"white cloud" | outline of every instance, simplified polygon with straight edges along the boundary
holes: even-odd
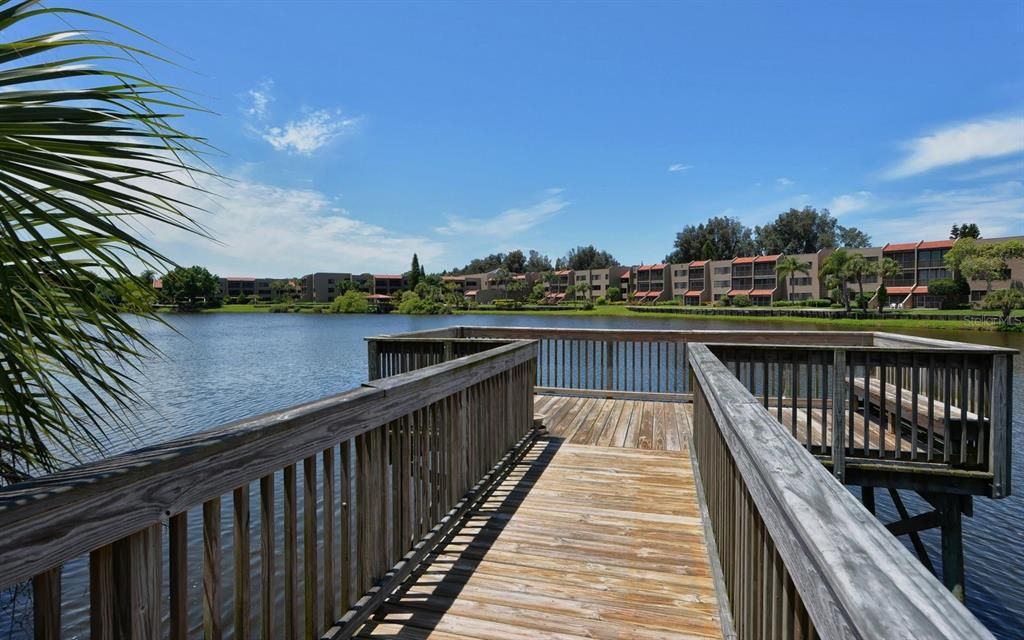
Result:
[[[463,235],[476,236],[480,235],[506,237],[526,231],[555,215],[570,204],[561,195],[562,189],[549,189],[542,200],[526,207],[509,209],[489,218],[464,218],[457,216],[449,216],[446,225],[434,229],[438,233],[444,235]]]
[[[869,231],[873,237],[893,241],[920,239],[928,240],[946,238],[952,225],[973,222],[978,223],[985,238],[1024,234],[1024,183],[1016,180],[1002,183],[969,188],[937,191],[929,190],[904,200],[893,200],[888,202],[885,210],[899,213],[860,221],[856,225]]]
[[[694,167],[692,165],[687,165],[676,163],[669,166],[668,169],[669,172],[684,172]]]
[[[1013,161],[984,167],[972,172],[956,177],[955,179],[961,181],[977,180],[992,177],[1002,176],[1008,174],[1015,174],[1019,177],[1024,178],[1024,161]]]
[[[938,168],[986,158],[992,158],[1024,152],[1024,118],[1015,116],[998,119],[986,119],[952,125],[906,142],[907,156],[885,174],[888,178],[901,178],[919,174]]]
[[[261,121],[265,120],[268,115],[269,104],[273,99],[273,80],[268,80],[261,83],[258,87],[248,90],[247,94],[250,100],[250,106],[246,109],[246,113]]]
[[[780,187],[787,187],[792,185],[795,183],[791,179],[784,177],[780,177],[775,180],[776,184]]]
[[[275,150],[309,156],[341,136],[352,131],[359,122],[359,118],[347,116],[337,109],[323,109],[306,112],[303,117],[289,120],[282,125],[270,125],[270,105],[274,100],[272,80],[266,80],[256,87],[247,91],[247,105],[243,111],[249,119],[248,127],[272,146]]]
[[[852,194],[845,194],[834,197],[830,202],[827,207],[833,215],[838,216],[867,208],[871,204],[873,196],[869,191],[859,191]]]
[[[316,190],[285,188],[243,178],[226,183],[201,177],[198,186],[211,192],[212,196],[202,204],[212,215],[201,216],[211,235],[223,244],[216,244],[200,237],[167,227],[151,230],[153,243],[178,263],[201,264],[222,275],[295,276],[313,271],[378,272],[404,271],[412,254],[417,252],[421,260],[433,263],[444,253],[445,246],[436,240],[386,228],[358,218],[337,205],[329,196]]]
[[[300,120],[288,122],[280,127],[269,127],[262,132],[261,136],[277,150],[304,155],[310,155],[315,151],[325,146],[338,137],[352,130],[358,122],[357,118],[346,117],[339,111],[319,110]]]

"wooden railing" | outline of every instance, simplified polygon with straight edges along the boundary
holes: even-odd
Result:
[[[739,638],[992,638],[991,634],[825,469],[738,380],[705,345],[693,344],[688,352],[694,377],[693,450],[734,626]]]
[[[510,463],[531,436],[536,344],[521,341],[491,346],[484,352],[381,379],[349,392],[62,472],[0,491],[0,589],[33,581],[35,638],[61,638],[62,609],[87,610],[90,638],[186,638],[202,626],[204,638],[347,638],[471,504],[491,475]],[[62,590],[62,566],[88,558],[88,590],[79,584],[72,594]],[[84,635],[85,628],[63,629],[70,635]],[[201,597],[189,587],[201,581]]]
[[[937,466],[957,472],[962,490],[977,494],[976,482],[984,482],[991,497],[1004,497],[1009,489],[1008,440],[1009,355],[969,345],[923,345],[914,341],[900,348],[893,346],[856,347],[711,345],[712,351],[779,422],[812,453],[827,458],[840,479],[849,465],[885,461],[890,469],[921,470],[920,464],[929,465],[929,473],[941,473]]]
[[[823,343],[854,346],[870,345],[871,334],[860,332],[747,331],[558,329],[545,328],[495,327],[465,327],[449,328],[450,336],[461,338],[530,339],[538,341],[537,385],[540,389],[608,392],[638,396],[657,394],[684,396],[691,393],[687,352],[689,344],[726,342],[756,344],[805,344],[816,341]]]

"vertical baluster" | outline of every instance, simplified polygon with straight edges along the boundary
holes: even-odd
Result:
[[[887,360],[887,354],[881,353],[879,363],[879,386],[880,390],[879,411],[879,457],[884,460],[886,453],[886,437],[888,417],[889,413],[888,408],[887,369],[888,365]]]
[[[928,433],[927,448],[927,459],[932,462],[935,451],[934,444],[934,414],[936,390],[936,358],[934,354],[928,354],[928,362],[926,400],[927,404],[926,408],[927,412]],[[942,371],[943,378],[948,385],[948,369],[944,367]],[[944,443],[944,456],[948,456],[948,441]],[[944,439],[948,440],[948,436]]]
[[[896,447],[895,458],[899,460],[902,456],[903,427],[902,418],[902,402],[904,382],[904,373],[902,368],[900,351],[896,351],[893,355],[894,359],[894,374],[893,379],[895,386],[895,412],[893,428],[894,434],[896,438]]]
[[[250,597],[250,515],[249,502],[250,496],[249,485],[246,484],[234,490],[232,500],[234,512],[233,522],[234,590],[234,637],[238,640],[246,640],[250,637],[249,626],[251,606]]]
[[[351,477],[352,471],[352,439],[341,442],[340,455],[341,467],[340,471],[341,525],[341,579],[341,612],[347,611],[352,606],[352,587],[354,579],[352,556],[353,535],[352,528],[353,511],[352,506],[353,502]]]
[[[221,519],[221,501],[219,497],[203,503],[203,533],[204,539],[203,586],[204,636],[207,640],[215,640],[222,637],[220,585],[221,561],[220,535]]]
[[[297,471],[295,465],[285,467],[283,476],[284,492],[284,521],[283,525],[284,535],[284,606],[285,638],[298,638],[298,622],[297,618],[299,606],[297,567],[298,562],[297,551]]]
[[[323,515],[323,564],[322,568],[323,582],[322,600],[323,604],[323,612],[322,629],[329,629],[336,618],[335,604],[336,600],[336,593],[334,581],[336,563],[335,556],[336,543],[335,538],[335,447],[329,447],[322,452]]]
[[[168,563],[169,571],[169,640],[184,640],[188,634],[188,592],[189,588],[188,579],[188,516],[186,511],[171,517],[169,523]]]
[[[37,575],[32,578],[33,630],[35,640],[58,640],[61,635],[61,567],[58,566]]]
[[[275,505],[274,474],[269,474],[260,478],[260,518],[261,522],[260,547],[261,587],[261,640],[272,640],[275,636],[275,619],[274,612],[276,608],[274,581],[276,568],[275,557]]]
[[[864,400],[862,408],[863,426],[863,456],[869,456],[870,438],[871,398],[872,397],[871,380],[871,352],[866,350],[863,354],[864,360],[863,365],[863,378]]]
[[[968,354],[963,354],[961,358],[959,375],[960,379],[959,401],[961,424],[959,445],[960,449],[959,461],[962,466],[966,461],[967,445],[967,423],[969,403],[968,385],[969,369]]]
[[[917,352],[911,353],[911,396],[912,400],[911,411],[911,444],[912,442],[911,456],[912,460],[917,460],[918,456],[919,426],[919,405],[920,367]],[[929,455],[926,449],[926,460]]]

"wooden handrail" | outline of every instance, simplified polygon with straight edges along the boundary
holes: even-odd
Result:
[[[763,630],[782,627],[784,634],[829,638],[989,638],[993,637],[844,487],[777,422],[705,345],[693,344],[689,351],[695,398],[693,433],[695,454],[727,588],[733,618],[740,636],[755,636]]]
[[[457,359],[375,381],[343,393],[85,465],[0,490],[0,589],[33,579],[37,628],[60,628],[60,565],[89,553],[93,637],[160,637],[163,555],[170,566],[171,638],[187,634],[188,512],[202,507],[204,617],[207,637],[221,637],[220,593],[232,591],[222,578],[220,538],[228,521],[235,530],[236,637],[249,637],[249,549],[251,488],[258,481],[261,541],[257,548],[263,567],[275,567],[275,519],[284,517],[284,576],[262,572],[263,638],[277,637],[274,603],[283,580],[286,635],[291,636],[304,619],[306,636],[319,635],[404,556],[532,428],[535,342],[515,341]],[[170,525],[169,557],[161,549],[162,529]],[[357,557],[345,559],[356,539],[360,540]],[[221,509],[224,496],[233,504],[233,512]],[[317,494],[322,490],[324,506],[319,515]],[[302,548],[297,541],[299,519],[302,523]],[[321,555],[317,554],[318,538],[325,542]]]

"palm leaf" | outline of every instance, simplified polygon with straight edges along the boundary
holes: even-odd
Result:
[[[138,46],[116,42],[88,30],[68,28],[67,20],[90,21],[132,39],[143,35],[119,23],[82,10],[45,7],[37,1],[0,0],[0,482],[12,482],[33,473],[50,471],[104,446],[112,429],[127,429],[139,397],[136,389],[139,360],[154,350],[143,334],[101,291],[128,292],[139,286],[131,267],[165,271],[174,263],[142,239],[136,230],[142,226],[167,225],[205,236],[195,217],[196,175],[215,175],[201,155],[211,150],[205,140],[187,134],[170,121],[199,108],[176,89],[145,78],[139,61],[164,59]],[[3,37],[16,30],[20,35],[16,40]],[[160,320],[150,309],[142,314]]]

